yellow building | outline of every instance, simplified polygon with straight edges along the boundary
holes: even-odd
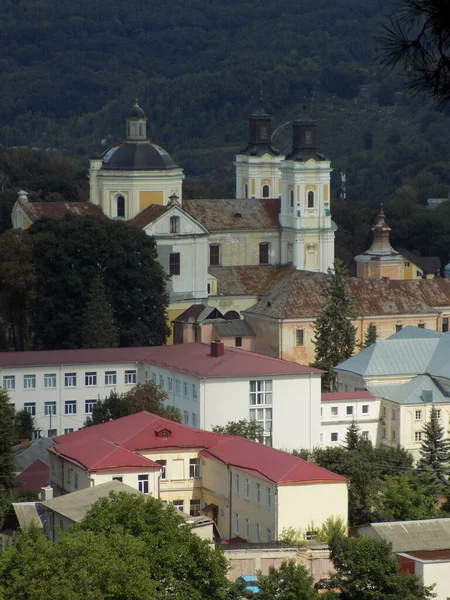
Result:
[[[115,479],[174,505],[178,509],[194,516],[205,514],[213,519],[224,538],[240,537],[256,543],[277,540],[284,528],[295,527],[307,535],[312,523],[318,528],[330,517],[339,517],[346,521],[348,508],[347,483],[345,478],[284,452],[241,438],[197,430],[144,412],[55,438],[55,445],[50,450],[50,470],[51,484],[63,494]]]

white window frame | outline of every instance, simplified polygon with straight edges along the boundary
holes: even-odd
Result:
[[[51,374],[44,374],[44,388],[47,389],[55,389],[56,387],[56,374],[55,374],[49,373]]]
[[[167,377],[167,387],[168,391],[172,391],[173,389],[173,378],[171,377]]]
[[[174,392],[178,395],[181,395],[181,381],[180,379],[176,379],[176,392]]]
[[[249,500],[250,498],[250,481],[247,477],[245,480],[245,499]]]
[[[137,373],[136,369],[132,369],[134,370],[125,370],[124,377],[124,384],[127,385],[135,385],[137,382]]]
[[[299,347],[303,347],[304,345],[304,329],[300,328],[297,328],[296,331],[296,346]]]
[[[261,502],[261,485],[260,483],[256,483],[256,488],[255,501],[258,506]]]
[[[183,396],[187,398],[188,396],[189,398],[189,390],[188,383],[184,381],[183,384]]]
[[[415,412],[415,420],[418,421],[422,420],[422,410],[418,409],[416,409]]]
[[[197,428],[197,415],[196,413],[192,413],[192,427]]]
[[[330,442],[338,442],[338,432],[331,432],[330,435]],[[333,439],[334,435],[336,439]]]
[[[36,375],[34,374],[25,374],[23,377],[23,385],[24,389],[36,389]]]
[[[77,414],[77,404],[76,400],[69,400],[64,402],[64,414],[67,415],[73,415]]]
[[[192,397],[193,399],[197,399],[198,397],[197,391],[197,387],[195,383],[191,384],[191,389]]]
[[[160,374],[159,377],[159,387],[162,389],[164,389],[165,385],[164,387],[164,376]]]
[[[267,509],[271,509],[272,505],[272,490],[268,485],[266,488],[266,507]]]
[[[64,431],[64,435],[66,435],[72,433],[74,430],[74,428],[65,428]]]
[[[260,543],[260,524],[258,523],[257,522],[255,527],[256,539],[256,543]]]
[[[189,505],[190,513],[189,511],[190,516],[197,517],[195,516],[200,516],[201,506],[201,500],[199,499],[190,499],[190,507]]]
[[[354,414],[354,407],[351,405],[347,405],[346,408],[346,416],[353,416]]]
[[[156,460],[154,461],[162,467],[162,468],[160,472],[160,480],[165,481],[167,478],[167,460],[163,459],[159,459],[161,460]]]
[[[93,413],[93,409],[96,405],[97,403],[97,399],[86,399],[85,402],[85,414],[91,414]]]
[[[415,431],[414,436],[414,441],[417,443],[422,442],[422,431]]]
[[[44,415],[47,416],[52,415],[56,415],[56,401],[47,401],[45,402],[44,403]]]
[[[188,410],[184,410],[183,413],[183,424],[185,425],[189,425],[189,412]]]
[[[196,479],[200,478],[201,475],[200,470],[200,459],[198,458],[190,458],[189,461],[189,478],[192,479]]]
[[[64,374],[64,387],[76,387],[77,383],[77,374],[73,372],[69,372]]]
[[[267,538],[267,543],[271,543],[272,539],[272,533],[270,528],[267,528],[266,532]]]
[[[149,492],[149,477],[148,475],[140,474],[142,475],[138,475],[138,490],[143,493],[146,494],[150,493]]]
[[[183,500],[177,499],[179,500],[174,500],[172,503],[173,505],[176,509],[177,510],[181,512],[184,512],[184,500]]]
[[[249,539],[250,535],[250,522],[248,518],[245,518],[244,539]]]
[[[237,473],[235,473],[235,494],[239,495],[240,493],[240,475]]]
[[[366,405],[362,405],[362,415],[369,415],[369,406],[367,403]]]
[[[97,385],[97,372],[85,372],[85,376],[84,379],[85,383],[85,387],[96,387]]]
[[[15,376],[13,375],[4,375],[3,378],[3,383],[2,387],[6,390],[11,391],[15,390]]]
[[[106,386],[113,385],[117,385],[117,371],[105,371],[105,384]]]
[[[330,407],[330,415],[333,416],[338,416],[339,414],[339,407],[337,406],[334,406]]]
[[[273,380],[267,380],[259,379],[257,380],[250,380],[250,406],[272,405],[273,401]]]
[[[34,402],[25,402],[24,405],[24,410],[26,410],[30,415],[35,416],[36,416],[36,403]]]
[[[234,533],[237,535],[239,535],[239,515],[238,513],[234,513]]]

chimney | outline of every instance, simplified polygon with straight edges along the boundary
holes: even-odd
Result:
[[[211,351],[211,356],[216,357],[220,357],[224,355],[224,346],[223,342],[221,342],[220,338],[217,337],[213,342],[212,340],[210,345]]]
[[[20,444],[22,449],[25,449],[29,447],[30,445],[30,440],[28,438],[24,438],[20,440]]]
[[[43,501],[53,499],[53,488],[50,486],[46,486],[41,488],[40,493],[40,500]]]

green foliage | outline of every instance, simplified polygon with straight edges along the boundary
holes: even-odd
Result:
[[[168,304],[168,297],[165,289],[166,277],[157,259],[155,240],[143,232],[124,223],[103,218],[67,216],[62,219],[42,219],[29,228],[32,244],[36,276],[36,298],[33,304],[33,328],[37,344],[41,349],[76,348],[81,347],[84,316],[80,308],[88,303],[90,284],[97,275],[103,279],[106,295],[110,301],[117,321],[120,346],[159,345],[165,342],[168,332],[165,310]]]
[[[181,415],[178,409],[172,406],[165,406],[164,404],[168,399],[167,394],[162,390],[152,381],[142,384],[138,384],[125,394],[119,394],[112,391],[108,397],[103,400],[99,400],[93,408],[92,416],[87,418],[85,426],[90,426],[95,425],[113,420],[139,412],[144,411],[181,423]]]
[[[89,290],[89,297],[83,317],[83,323],[81,337],[81,348],[97,348],[118,347],[118,334],[117,327],[112,307],[106,296],[106,292],[102,277],[99,275],[95,275],[91,283]]]
[[[16,441],[15,417],[13,408],[10,403],[10,399],[6,391],[0,388],[0,521],[3,521],[4,516],[12,500],[15,487],[15,471],[12,447]]]
[[[348,531],[347,524],[341,517],[331,516],[327,518],[318,531],[317,535],[317,539],[326,543],[330,544],[332,539],[336,536],[340,534],[341,535],[346,536]]]
[[[299,448],[301,449],[296,449],[292,450],[292,454],[297,457],[302,459],[308,461],[311,455],[311,450],[310,450],[306,448]]]
[[[450,459],[450,443],[446,437],[444,429],[440,422],[436,408],[432,406],[429,420],[425,425],[423,429],[423,439],[420,452],[421,456],[418,467],[425,471],[436,480],[436,482],[445,487],[449,485]]]
[[[365,334],[364,347],[366,348],[375,343],[376,343],[378,335],[376,326],[374,323],[370,323],[367,329]]]
[[[390,544],[367,537],[349,538],[339,535],[331,541],[330,547],[332,560],[337,573],[331,575],[330,589],[336,588],[340,590],[340,598],[347,600],[427,600],[432,598],[431,588],[425,587],[421,584],[417,576],[407,573],[400,573],[396,556],[392,552],[392,548]]]
[[[262,600],[291,600],[295,599],[308,600],[312,600],[317,597],[313,585],[313,579],[306,567],[297,563],[293,560],[289,560],[283,562],[279,568],[271,566],[267,575],[258,574],[258,585],[260,589],[258,596]]]
[[[254,441],[260,442],[264,434],[262,426],[255,421],[251,421],[244,419],[237,421],[230,421],[224,426],[214,426],[212,429],[213,432],[237,436]]]
[[[300,546],[304,545],[305,541],[305,537],[304,532],[300,529],[291,526],[283,529],[279,535],[278,540],[279,542],[295,546]]]
[[[31,440],[33,432],[36,428],[34,418],[29,412],[24,409],[15,413],[15,432],[16,440],[19,441],[22,439],[27,439]]]
[[[315,350],[315,359],[314,366],[325,371],[322,381],[323,391],[335,391],[336,379],[334,367],[352,355],[356,345],[356,329],[350,321],[357,317],[354,305],[354,300],[348,289],[348,272],[341,260],[335,259],[334,270],[329,269],[329,278],[323,295],[324,299],[321,305],[319,314],[314,325],[315,336],[314,340]]]
[[[395,476],[388,476],[384,479],[384,483],[378,499],[376,511],[378,521],[399,521],[437,518],[441,515],[437,506],[437,496],[430,493],[429,487],[425,485],[417,478],[408,473]]]

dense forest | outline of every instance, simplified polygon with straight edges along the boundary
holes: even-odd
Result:
[[[337,251],[346,262],[367,243],[369,224],[382,201],[393,225],[395,242],[410,248],[410,230],[404,219],[436,219],[422,209],[427,197],[447,197],[450,187],[450,163],[448,147],[449,110],[436,108],[428,98],[407,93],[402,73],[384,70],[380,65],[378,37],[397,5],[379,0],[317,0],[312,4],[301,0],[230,0],[225,3],[214,0],[174,0],[169,4],[156,0],[146,3],[128,0],[58,2],[53,0],[3,0],[0,9],[0,142],[4,147],[21,146],[40,149],[50,157],[63,154],[79,160],[80,166],[87,166],[87,155],[104,150],[123,136],[125,111],[136,96],[147,112],[152,139],[170,151],[189,177],[185,194],[201,196],[230,196],[234,194],[233,156],[246,141],[248,113],[254,108],[260,87],[265,90],[266,106],[274,116],[274,130],[299,115],[306,101],[319,124],[320,149],[333,160],[334,216],[341,226]],[[427,239],[410,249],[440,254],[445,261],[450,233],[440,218],[436,218],[446,242]],[[290,126],[280,127],[273,144],[285,152],[290,146]],[[340,171],[347,173],[347,195],[351,208],[338,206]],[[7,168],[2,193],[13,186]],[[77,186],[82,198],[85,185],[77,175]],[[57,182],[50,192],[65,194]],[[43,187],[30,187],[31,192],[41,193]]]

